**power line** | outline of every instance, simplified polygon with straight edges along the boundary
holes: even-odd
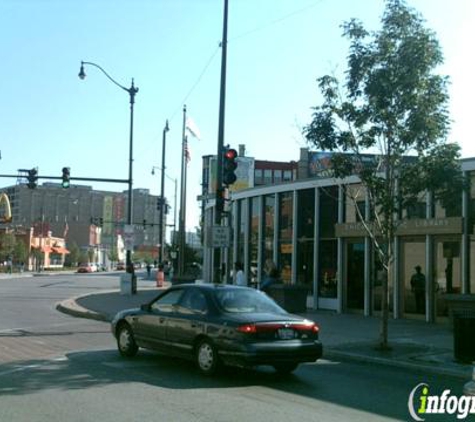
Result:
[[[248,31],[241,34],[235,37],[230,40],[232,42],[248,36],[268,28],[279,23],[288,19],[294,16],[302,13],[312,8],[318,6],[316,5],[320,3],[324,0],[319,0],[302,8],[292,12],[280,18],[273,20],[268,23]]]

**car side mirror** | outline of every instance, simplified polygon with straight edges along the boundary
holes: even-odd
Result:
[[[146,312],[150,312],[151,310],[151,305],[149,304],[142,304],[140,307],[141,310]]]

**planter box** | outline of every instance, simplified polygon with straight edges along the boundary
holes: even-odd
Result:
[[[269,287],[267,291],[268,295],[274,299],[277,304],[284,308],[287,312],[294,313],[303,313],[307,311],[307,301],[308,287],[301,285],[297,285],[277,284]]]

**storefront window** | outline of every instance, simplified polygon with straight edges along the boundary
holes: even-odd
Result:
[[[335,237],[335,225],[338,221],[338,186],[333,186],[319,189],[320,198],[319,215],[320,213],[319,224],[320,239],[319,246],[319,279],[318,283],[319,289],[318,293],[321,298],[337,298],[337,240]]]
[[[237,233],[237,248],[235,256],[236,256],[236,261],[244,262],[244,250],[246,219],[247,214],[245,208],[247,204],[247,200],[240,200],[238,204]]]
[[[313,256],[314,252],[315,208],[315,189],[304,190],[298,191],[298,204],[297,235],[297,283],[306,285],[313,290],[313,281],[314,261]]]
[[[258,251],[259,224],[260,222],[260,197],[255,197],[250,199],[251,203],[250,208],[251,212],[250,227],[250,250],[249,268],[247,269],[248,279],[251,285],[255,285],[257,283]]]
[[[279,197],[279,208],[280,212],[279,225],[279,236],[278,240],[279,254],[278,264],[281,274],[282,281],[285,283],[291,283],[291,271],[292,253],[293,247],[292,243],[293,223],[293,192],[284,192]]]
[[[271,194],[264,197],[264,233],[262,241],[263,243],[262,247],[263,253],[263,263],[272,262],[275,260],[273,259],[274,253],[274,227],[275,205],[275,195]],[[264,275],[263,272],[265,269],[263,264],[261,270],[262,272],[261,277]]]
[[[320,241],[319,254],[319,261],[320,265],[319,274],[319,284],[318,282],[319,289],[318,293],[321,298],[337,298],[337,239],[332,240],[324,240]]]
[[[425,266],[426,259],[425,248],[425,239],[421,238],[415,238],[412,240],[403,241],[401,246],[403,267],[401,273],[402,284],[403,290],[402,294],[403,298],[404,313],[425,315],[425,295],[420,292],[421,287],[416,287],[416,280],[411,284],[411,280],[416,272],[416,267],[421,266],[420,271],[425,277],[427,272]],[[375,300],[376,303],[380,303],[380,300]],[[425,292],[425,287],[423,289]]]

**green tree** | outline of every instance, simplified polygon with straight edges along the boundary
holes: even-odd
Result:
[[[72,267],[77,266],[80,260],[80,249],[76,242],[70,242],[72,243],[68,243],[67,247],[70,253],[66,255],[65,262],[65,266]]]
[[[28,251],[27,247],[25,243],[21,241],[18,241],[15,243],[13,255],[14,257],[14,261],[17,263],[26,263],[28,259]]]
[[[0,236],[0,258],[3,262],[9,259],[13,259],[16,242],[16,239],[13,233],[2,233]]]
[[[428,191],[445,203],[458,194],[458,202],[463,183],[459,160],[459,146],[447,142],[449,127],[447,77],[436,74],[435,70],[443,61],[441,49],[434,33],[425,27],[422,17],[402,0],[388,0],[381,21],[381,30],[370,33],[355,19],[343,24],[343,35],[350,40],[346,79],[342,85],[335,76],[326,75],[317,80],[323,97],[323,103],[314,109],[311,123],[303,129],[309,143],[324,151],[331,151],[334,175],[353,201],[357,200],[349,187],[351,175],[357,176],[370,203],[370,218],[365,218],[355,203],[355,207],[384,269],[385,276],[382,285],[381,321],[379,339],[379,346],[384,349],[388,348],[388,283],[393,271],[395,233],[404,208],[416,199],[418,194]],[[368,161],[368,153],[374,154]]]

